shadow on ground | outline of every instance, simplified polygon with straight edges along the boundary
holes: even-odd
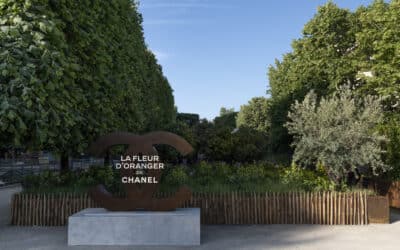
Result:
[[[398,208],[390,208],[390,223],[400,223],[400,209]]]
[[[67,247],[67,232],[66,227],[17,227],[11,226],[0,228],[0,249],[130,249],[132,250],[139,249],[147,250],[154,249],[216,249],[220,250],[225,249],[270,249],[272,248],[293,249],[297,246],[307,245],[309,246],[313,244],[317,241],[326,240],[325,236],[314,236],[313,231],[318,229],[319,226],[309,226],[305,225],[299,226],[272,225],[268,226],[247,226],[243,225],[239,226],[202,226],[202,245],[194,247],[145,247],[141,246],[137,247],[119,247],[95,246],[91,247],[85,246]]]

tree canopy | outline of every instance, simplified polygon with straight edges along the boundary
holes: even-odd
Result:
[[[264,97],[253,97],[247,105],[242,105],[238,114],[236,121],[237,127],[247,127],[261,132],[268,133],[270,127],[269,104],[269,100]]]
[[[220,111],[220,115],[215,117],[213,121],[216,127],[227,127],[231,129],[232,131],[236,126],[236,119],[238,112],[234,111],[234,108],[229,108],[221,107]]]
[[[388,160],[392,164],[398,164],[400,156],[396,151],[395,145],[399,144],[400,98],[399,92],[400,80],[399,67],[400,35],[400,0],[394,0],[387,2],[379,0],[366,7],[361,7],[353,12],[347,9],[343,9],[330,2],[319,8],[316,14],[304,27],[302,37],[293,41],[292,46],[292,51],[284,55],[282,60],[278,60],[269,69],[269,88],[268,92],[271,96],[270,117],[271,123],[270,138],[274,151],[282,150],[287,151],[293,139],[283,125],[287,122],[287,115],[291,105],[297,100],[302,100],[311,89],[319,96],[325,96],[333,94],[339,86],[346,85],[352,86],[356,95],[362,96],[366,94],[381,95],[384,99],[384,110],[385,118],[382,122],[382,133],[389,136],[391,141],[387,149],[391,153]]]
[[[71,153],[84,151],[90,141],[102,134],[117,130],[140,132],[164,127],[175,119],[174,101],[171,88],[154,55],[146,46],[143,35],[142,18],[138,12],[136,4],[130,0],[94,1],[76,1],[24,0],[18,1],[6,0],[0,2],[0,132],[0,141],[3,146],[22,147],[30,149],[43,149]]]

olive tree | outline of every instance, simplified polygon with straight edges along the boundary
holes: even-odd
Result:
[[[352,91],[348,86],[340,89],[330,97],[323,97],[319,99],[317,95],[312,91],[307,94],[302,102],[297,101],[292,105],[291,110],[288,114],[288,121],[285,125],[289,132],[294,138],[293,146],[296,146],[292,161],[303,166],[309,166],[319,163],[326,167],[329,176],[338,183],[343,182],[350,173],[358,177],[360,173],[370,173],[377,175],[388,170],[389,166],[384,163],[382,159],[383,150],[382,145],[387,139],[376,132],[377,125],[382,122],[383,116],[380,99],[374,96],[366,95],[361,98],[355,98]]]

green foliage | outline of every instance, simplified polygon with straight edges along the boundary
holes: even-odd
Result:
[[[87,171],[80,172],[78,180],[77,185],[84,186],[93,186],[98,184],[102,184],[106,186],[107,187],[111,186],[117,181],[115,180],[119,181],[119,176],[116,171],[115,171],[110,167],[91,166]]]
[[[167,130],[177,134],[186,139],[194,147],[194,152],[184,158],[179,155],[179,153],[166,146],[158,145],[157,149],[163,159],[171,163],[177,164],[181,163],[183,159],[187,159],[190,164],[199,160],[234,162],[253,162],[265,158],[267,150],[267,138],[266,133],[247,127],[235,128],[235,119],[237,113],[230,109],[221,108],[221,116],[215,118],[214,122],[210,122],[204,119],[198,121],[194,118],[198,115],[188,114],[179,114],[176,122],[167,126]]]
[[[328,174],[338,183],[345,181],[345,178],[351,173],[358,177],[359,172],[367,176],[371,171],[375,176],[390,169],[382,160],[382,153],[384,153],[381,144],[386,141],[385,137],[378,134],[375,130],[376,126],[383,121],[383,115],[380,100],[375,97],[367,95],[362,98],[354,98],[351,88],[341,88],[335,96],[327,98],[322,97],[318,103],[316,93],[310,92],[301,103],[296,101],[288,115],[290,121],[286,123],[286,126],[294,138],[295,153],[294,151],[293,161],[304,166],[311,166],[320,163],[326,166]]]
[[[237,180],[239,183],[243,183],[250,182],[254,183],[262,181],[265,177],[266,175],[265,171],[264,166],[263,166],[259,164],[249,164],[251,165],[247,165],[238,167],[237,172]]]
[[[215,161],[225,161],[230,162],[234,159],[230,156],[232,156],[235,145],[235,141],[230,128],[223,127],[225,128],[216,128],[210,132],[210,134],[207,140],[207,147],[205,150],[205,154],[208,160]]]
[[[384,146],[385,151],[384,158],[388,165],[393,168],[387,172],[386,176],[393,180],[400,180],[400,125],[399,127],[400,121],[400,117],[394,115],[390,117],[386,117],[384,121],[378,127],[379,132],[385,136],[390,139]]]
[[[208,185],[213,183],[217,181],[221,176],[217,176],[216,174],[216,170],[215,165],[210,164],[206,162],[202,161],[197,165],[193,166],[194,172],[194,177],[197,182],[202,185]]]
[[[204,148],[204,152],[208,160],[214,161],[237,162],[251,162],[261,160],[265,156],[267,149],[267,139],[264,133],[248,128],[240,128],[234,131],[226,127],[222,128],[214,127],[208,135],[206,145],[208,146]]]
[[[85,191],[89,188],[99,184],[105,185],[110,192],[122,192],[119,173],[110,166],[103,167],[99,166],[91,166],[88,170],[71,171],[60,173],[52,171],[45,171],[37,175],[29,175],[23,178],[22,185],[24,190],[40,192],[43,191],[60,190],[65,189],[71,191]]]
[[[389,131],[396,131],[400,123],[394,125],[391,121],[400,114],[400,75],[398,70],[400,66],[400,60],[399,56],[400,40],[399,32],[400,28],[400,0],[394,0],[387,2],[378,0],[366,7],[360,7],[354,13],[347,9],[342,9],[330,2],[319,8],[316,14],[304,27],[302,37],[294,41],[292,45],[292,52],[285,54],[282,59],[269,68],[269,92],[271,96],[271,125],[270,140],[272,147],[275,151],[288,151],[287,147],[291,143],[292,139],[284,125],[287,121],[287,114],[292,104],[297,100],[302,100],[307,93],[312,89],[320,96],[326,96],[331,94],[341,85],[350,85],[354,87],[357,95],[376,94],[383,97],[384,109],[386,119],[392,128],[391,130],[384,129],[388,138],[395,141],[397,136]],[[396,152],[396,143],[388,145],[387,151]],[[389,157],[387,163],[392,164],[400,161],[400,157],[395,161]]]
[[[192,185],[197,187],[202,186],[225,185],[229,185],[234,181],[236,168],[234,166],[221,162],[208,163],[204,161],[202,161],[197,164],[191,166],[191,179],[190,181]]]
[[[220,114],[218,115],[222,116],[230,114],[235,113],[234,108],[230,108],[222,107],[220,109]]]
[[[218,182],[226,183],[232,181],[229,179],[231,179],[235,172],[235,166],[230,165],[224,162],[215,162],[211,165],[213,166],[213,171],[212,171],[214,180],[215,179],[219,181]]]
[[[356,51],[357,55],[361,60],[359,61],[360,72],[368,72],[369,75],[361,73],[357,75],[363,80],[363,85],[360,86],[360,92],[365,93],[377,93],[383,97],[385,115],[385,119],[380,126],[380,131],[390,140],[385,146],[387,153],[385,158],[385,162],[394,168],[388,174],[389,178],[396,179],[400,179],[400,75],[399,71],[400,65],[400,38],[399,34],[400,26],[400,1],[394,0],[389,2],[379,1],[374,1],[371,5],[364,8],[360,8],[356,13],[360,22],[360,28],[362,32],[357,32],[356,37],[358,46]]]
[[[173,168],[172,168],[166,176],[165,179],[165,184],[167,184],[169,186],[180,186],[186,184],[188,184],[189,178],[189,177],[183,166],[178,166]]]
[[[186,124],[191,127],[198,124],[200,121],[199,115],[198,114],[186,113],[177,113],[177,117],[176,118],[177,122],[182,122]]]
[[[318,13],[306,24],[303,30],[303,37],[294,41],[292,45],[293,51],[285,55],[282,61],[276,61],[275,66],[271,66],[269,70],[269,83],[272,100],[271,110],[272,116],[271,121],[272,144],[276,147],[281,144],[288,144],[291,140],[283,126],[287,120],[286,117],[291,104],[296,100],[301,100],[313,88],[318,95],[325,95],[331,93],[339,85],[344,83],[355,82],[357,70],[353,67],[350,50],[354,45],[355,35],[354,33],[357,27],[353,14],[349,10],[341,9],[331,2],[330,2],[318,9]]]
[[[321,165],[317,166],[316,171],[305,169],[300,167],[295,164],[292,164],[291,167],[284,169],[281,178],[283,183],[295,189],[303,190],[308,191],[333,191],[336,187],[335,183],[331,180],[329,178]]]
[[[180,165],[168,167],[163,174],[159,191],[164,192],[174,192],[183,185],[189,186],[195,192],[227,192],[231,191],[250,192],[277,192],[300,191],[324,191],[342,188],[327,178],[326,168],[322,166],[318,166],[316,170],[307,170],[294,165],[288,168],[280,166],[275,166],[264,163],[241,164],[231,165],[222,162],[208,163],[203,161],[195,165],[186,166]],[[106,189],[117,195],[123,195],[124,191],[122,187],[119,172],[109,167],[93,167],[84,171],[72,171],[62,174],[51,172],[45,172],[39,175],[27,176],[23,182],[24,192],[41,193],[74,192],[87,192],[90,187],[99,184],[106,184]]]
[[[264,97],[253,97],[247,105],[242,105],[239,112],[237,116],[236,123],[237,127],[245,127],[253,129],[261,132],[268,133],[270,128],[270,116],[269,114],[270,104],[268,99]]]
[[[266,134],[262,132],[249,128],[243,127],[245,128],[239,128],[233,135],[234,145],[231,157],[235,162],[252,162],[259,161],[265,158],[268,147],[267,149],[268,144],[268,140]]]
[[[105,133],[117,130],[137,132],[161,128],[173,121],[175,115],[174,102],[171,89],[153,53],[148,50],[144,41],[141,16],[137,11],[137,6],[130,0],[96,1],[70,1],[26,0],[16,1],[6,0],[0,2],[0,96],[0,141],[3,146],[22,147],[72,153],[83,151],[92,140]]]
[[[208,163],[203,161],[197,165],[191,166],[192,172],[189,183],[190,187],[197,191],[215,192],[216,191],[249,191],[253,192],[274,191],[281,191],[286,190],[286,184],[280,183],[279,169],[262,163],[244,164],[231,165],[221,162]]]
[[[156,145],[156,148],[159,154],[162,161],[167,162],[173,164],[179,164],[182,159],[184,158],[192,160],[195,156],[197,152],[197,139],[193,127],[191,127],[185,122],[179,120],[167,126],[166,130],[176,134],[187,140],[189,144],[191,144],[195,151],[184,157],[174,148],[170,146],[166,145]]]
[[[368,93],[375,92],[384,97],[386,110],[400,114],[400,75],[399,71],[400,63],[400,39],[399,35],[400,25],[400,0],[394,0],[387,2],[380,0],[373,2],[370,6],[359,8],[355,14],[357,16],[359,24],[359,32],[355,32],[357,47],[355,54],[358,60],[357,62],[360,69],[358,75],[364,83],[360,86],[360,90]],[[364,73],[369,71],[369,75]]]
[[[220,115],[216,117],[215,116],[214,123],[217,128],[225,128],[234,129],[236,126],[236,119],[238,112],[235,112],[233,108],[228,109],[224,107],[223,106],[220,110]]]

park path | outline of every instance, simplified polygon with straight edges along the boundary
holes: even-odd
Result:
[[[12,194],[21,190],[20,186],[6,189],[0,189],[0,250],[46,250],[89,249],[120,250],[124,249],[139,250],[204,249],[222,250],[226,249],[241,250],[291,249],[342,250],[346,249],[353,250],[381,250],[400,249],[400,213],[392,212],[392,223],[384,225],[375,224],[363,226],[333,226],[311,225],[272,225],[202,226],[202,246],[194,247],[90,247],[85,246],[77,247],[67,247],[67,227],[24,227],[8,226],[9,220],[9,204]]]

